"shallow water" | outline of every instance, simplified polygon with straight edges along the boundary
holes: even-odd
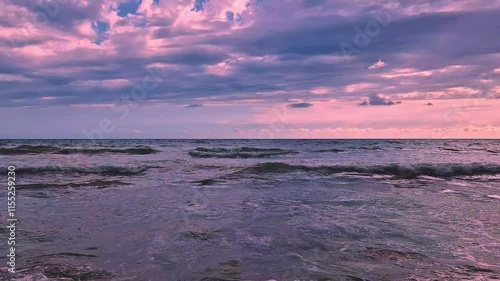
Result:
[[[500,280],[500,142],[495,140],[151,140],[80,141],[76,140],[31,141],[0,141],[0,156],[3,164],[16,166],[19,226],[18,235],[19,266],[31,267],[53,260],[107,270],[118,276],[150,280],[391,280]]]

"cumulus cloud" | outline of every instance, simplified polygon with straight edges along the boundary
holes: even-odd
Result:
[[[364,106],[370,105],[375,106],[385,105],[388,106],[392,105],[399,104],[402,102],[400,101],[395,102],[387,100],[386,98],[378,94],[374,93],[373,93],[368,96],[368,101],[364,101],[359,104],[359,105]]]
[[[263,96],[282,91],[288,98],[307,99],[312,94],[328,94],[339,100],[365,96],[368,91],[382,91],[388,95],[415,92],[423,93],[442,92],[458,81],[466,88],[477,87],[479,79],[477,72],[496,73],[495,55],[500,47],[500,39],[494,36],[495,29],[491,22],[496,22],[499,8],[486,0],[477,0],[469,6],[452,5],[446,1],[425,0],[407,4],[399,11],[399,15],[370,46],[347,65],[340,46],[343,42],[355,46],[353,27],[365,25],[370,15],[367,11],[393,7],[397,0],[381,4],[363,1],[320,1],[300,0],[294,1],[226,0],[96,1],[83,3],[75,0],[65,1],[20,1],[7,1],[2,8],[5,15],[0,21],[0,82],[3,86],[0,95],[0,106],[18,107],[38,105],[39,97],[52,96],[61,98],[42,105],[108,104],[117,99],[117,90],[131,91],[148,74],[148,65],[168,65],[162,78],[162,86],[151,89],[141,102],[147,103],[152,100],[178,104],[189,104],[204,98],[230,101],[252,99],[257,94]],[[42,24],[30,20],[43,11],[49,11],[46,22]],[[387,68],[387,73],[359,72],[369,64],[369,69]],[[441,23],[446,23],[447,29],[434,29]],[[402,69],[392,70],[386,60]],[[432,38],[454,38],[437,42]],[[415,12],[425,8],[426,13]],[[343,91],[352,95],[346,98]],[[413,36],[406,36],[411,29]]]
[[[302,102],[304,103],[293,103],[288,105],[288,107],[293,108],[308,108],[313,106],[313,104],[306,102]]]

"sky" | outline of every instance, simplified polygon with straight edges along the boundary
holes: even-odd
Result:
[[[327,138],[500,138],[500,0],[252,0],[4,0],[0,13],[0,138]]]

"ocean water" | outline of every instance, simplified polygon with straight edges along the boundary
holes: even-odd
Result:
[[[98,140],[2,140],[0,144],[0,159],[3,166],[16,166],[18,228],[17,233],[18,269],[24,269],[17,277],[34,280],[36,274],[44,274],[47,278],[66,277],[83,280],[226,280],[500,280],[500,141],[496,140]],[[13,277],[1,271],[0,279]],[[0,212],[1,220],[6,221],[6,212]],[[0,260],[4,265],[7,259],[2,253]],[[6,203],[7,191],[0,195]],[[2,238],[2,249],[7,240]]]

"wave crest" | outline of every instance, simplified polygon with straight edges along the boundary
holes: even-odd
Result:
[[[91,180],[89,181],[78,182],[58,183],[41,183],[27,184],[17,185],[17,188],[24,189],[34,189],[57,188],[70,188],[89,187],[106,188],[117,185],[132,185],[129,183],[116,180]]]
[[[0,148],[0,155],[14,155],[37,154],[66,154],[64,155],[73,154],[103,154],[107,153],[124,154],[132,154],[141,155],[150,154],[158,152],[158,151],[149,147],[138,147],[122,149],[106,148],[96,148],[92,149],[88,148],[64,148],[52,146],[40,145],[18,145],[20,146],[9,148]]]
[[[191,157],[202,158],[262,158],[276,156],[292,154],[296,154],[297,152],[291,150],[287,150],[275,148],[256,148],[252,147],[230,148],[211,148],[199,147],[195,149],[188,152]]]
[[[305,172],[312,172],[324,175],[328,175],[342,173],[354,173],[372,175],[386,175],[393,176],[397,178],[402,178],[411,179],[420,176],[428,176],[440,178],[446,178],[464,176],[491,175],[500,174],[500,165],[475,163],[469,164],[419,164],[408,166],[397,164],[393,164],[373,166],[344,166],[340,165],[334,166],[315,166],[293,165],[277,162],[268,162],[255,165],[244,169],[242,172],[255,174],[276,173]]]
[[[147,167],[135,167],[113,166],[82,167],[70,167],[48,166],[44,166],[40,167],[21,167],[15,170],[17,174],[28,174],[32,175],[47,174],[93,174],[109,176],[130,176],[143,174],[147,171]]]

